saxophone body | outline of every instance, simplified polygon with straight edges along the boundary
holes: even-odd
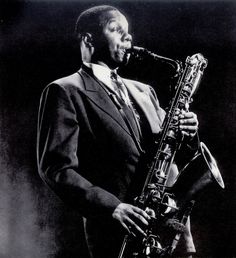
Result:
[[[135,205],[145,210],[150,210],[154,211],[148,227],[146,230],[146,237],[138,238],[128,235],[124,239],[123,244],[120,251],[119,258],[149,258],[168,257],[172,255],[184,230],[184,228],[198,194],[212,182],[224,189],[224,183],[214,158],[204,143],[200,143],[200,150],[196,152],[192,159],[179,174],[173,185],[169,186],[168,181],[171,169],[174,163],[176,154],[180,148],[184,138],[178,128],[178,120],[176,116],[176,112],[188,111],[193,95],[196,91],[200,83],[204,70],[207,65],[207,60],[200,54],[195,54],[186,58],[184,66],[179,62],[155,54],[142,48],[134,47],[133,52],[139,59],[148,55],[150,57],[161,62],[167,62],[176,72],[175,76],[176,78],[175,93],[162,126],[162,131],[156,144],[157,148],[154,156],[150,164],[148,164],[148,172],[140,195],[135,200]],[[197,174],[192,165],[199,168]]]

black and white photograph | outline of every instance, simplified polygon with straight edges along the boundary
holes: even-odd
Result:
[[[0,5],[0,258],[232,258],[236,257],[236,45],[236,2],[231,0],[61,0],[1,0]]]

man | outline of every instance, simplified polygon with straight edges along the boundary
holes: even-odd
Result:
[[[38,131],[38,165],[40,175],[51,188],[68,204],[78,211],[84,218],[86,237],[91,257],[118,257],[119,252],[124,234],[128,232],[134,235],[145,234],[144,231],[149,222],[151,214],[131,204],[133,197],[137,196],[143,181],[148,154],[152,147],[155,136],[160,132],[165,113],[160,107],[153,89],[148,86],[138,82],[120,78],[117,74],[117,68],[126,61],[126,50],[131,47],[132,38],[128,31],[128,23],[124,15],[114,7],[108,6],[96,6],[85,11],[79,16],[76,26],[76,31],[79,42],[83,64],[80,70],[76,73],[53,82],[43,92],[40,105]],[[198,126],[198,122],[195,114],[190,112],[179,115],[179,122],[180,130],[191,139],[195,136]],[[194,251],[190,230],[186,230],[187,251]]]

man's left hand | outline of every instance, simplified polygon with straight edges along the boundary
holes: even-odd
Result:
[[[192,112],[188,112],[182,111],[179,115],[179,128],[182,134],[183,135],[192,138],[196,135],[198,128],[199,123],[196,114]]]

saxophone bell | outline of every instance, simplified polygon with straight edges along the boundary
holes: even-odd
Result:
[[[212,184],[219,188],[224,188],[225,186],[219,169],[215,159],[207,147],[203,142],[200,142],[200,148],[198,152],[194,156],[191,160],[180,172],[172,188],[172,190],[177,198],[178,206],[185,206],[189,201],[194,200],[198,197],[201,192],[207,187]]]

